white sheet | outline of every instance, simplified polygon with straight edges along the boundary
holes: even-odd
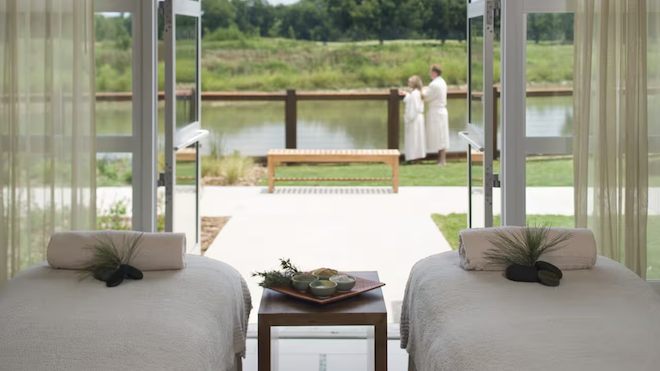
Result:
[[[188,267],[182,270],[145,272],[143,281],[127,281],[114,288],[106,288],[102,282],[94,280],[77,281],[76,271],[53,269],[44,263],[26,270],[7,283],[0,293],[0,369],[16,371],[25,370],[65,370],[69,371],[108,370],[230,370],[233,366],[236,354],[244,355],[247,326],[251,303],[246,283],[237,271],[226,264],[199,256],[187,256]]]
[[[559,287],[552,288],[533,283],[520,283],[509,281],[502,276],[503,272],[467,271],[461,268],[458,253],[452,251],[432,256],[417,263],[410,275],[403,305],[401,327],[402,345],[413,357],[418,371],[443,370],[459,371],[554,370],[614,370],[657,371],[660,367],[660,296],[646,283],[625,267],[600,255],[593,269],[566,271]]]

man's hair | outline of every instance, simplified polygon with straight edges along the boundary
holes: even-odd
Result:
[[[431,71],[435,72],[438,76],[440,76],[442,72],[442,69],[440,65],[439,64],[435,64],[430,67]]]

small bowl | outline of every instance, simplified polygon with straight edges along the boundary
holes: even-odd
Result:
[[[329,280],[330,277],[335,275],[339,272],[337,270],[325,268],[321,268],[312,272],[312,274],[318,278],[320,280]],[[323,272],[325,270],[329,270],[331,274],[321,274],[322,270]]]
[[[317,280],[310,283],[309,286],[312,294],[318,298],[323,299],[331,297],[335,292],[337,287],[337,283],[327,280]]]
[[[335,282],[337,285],[337,291],[340,292],[347,292],[353,289],[353,288],[356,284],[356,278],[352,276],[346,275],[336,275],[329,278],[330,282]],[[351,279],[351,281],[347,282],[340,282],[336,281],[336,279],[341,276],[345,276]]]
[[[309,284],[312,282],[317,280],[317,279],[314,275],[308,274],[299,274],[292,277],[292,285],[295,290],[303,292],[307,292],[309,289]]]

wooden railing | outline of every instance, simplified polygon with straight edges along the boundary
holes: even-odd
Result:
[[[289,149],[297,149],[297,101],[337,101],[378,100],[388,102],[387,115],[387,149],[398,149],[400,140],[400,113],[401,101],[398,89],[392,89],[388,91],[364,92],[300,92],[292,89],[284,92],[202,92],[202,101],[278,101],[284,103],[285,128],[285,147]],[[539,89],[527,91],[527,97],[570,96],[574,93],[571,89]],[[497,87],[493,87],[495,103],[493,108],[494,126],[495,131],[493,146],[495,157],[497,157],[497,136],[499,121],[498,100],[501,94]],[[132,93],[96,93],[97,101],[131,101]],[[467,99],[467,91],[448,91],[447,99]],[[481,93],[472,93],[472,99],[481,99]],[[164,100],[164,93],[160,92],[158,96],[159,100]]]

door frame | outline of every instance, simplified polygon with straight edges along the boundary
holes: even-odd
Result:
[[[501,60],[502,110],[502,144],[501,149],[502,195],[501,226],[526,226],[526,161],[528,150],[543,148],[545,154],[572,152],[572,137],[542,137],[526,138],[526,78],[527,14],[538,13],[574,13],[575,0],[502,0]]]
[[[496,2],[492,0],[478,0],[467,3],[467,33],[468,83],[467,103],[468,117],[468,131],[459,134],[468,144],[468,199],[469,207],[467,219],[468,228],[472,228],[474,224],[473,216],[472,185],[472,170],[471,153],[472,147],[482,152],[483,160],[482,181],[483,187],[483,205],[476,205],[478,207],[483,206],[483,227],[493,227],[493,191],[495,180],[493,168],[494,152],[491,147],[494,142],[494,116],[493,112],[494,98],[493,84],[494,78],[493,74],[495,11]],[[483,47],[482,54],[483,58],[482,85],[483,129],[481,130],[472,123],[472,66],[471,19],[483,18]]]
[[[176,215],[175,205],[176,169],[176,151],[192,145],[195,149],[196,166],[195,171],[196,176],[195,189],[196,199],[195,203],[196,213],[196,241],[192,242],[192,248],[188,252],[197,253],[201,251],[200,182],[201,178],[200,147],[199,141],[210,133],[201,129],[201,32],[202,25],[201,20],[202,12],[201,1],[185,0],[164,0],[165,86],[165,172],[164,176],[165,194],[165,232],[172,232],[176,230],[174,214]],[[197,121],[191,122],[184,128],[177,130],[176,115],[176,15],[188,16],[197,18],[197,40],[196,83],[195,96]]]
[[[94,12],[123,12],[132,14],[132,135],[97,135],[97,153],[132,153],[132,229],[147,232],[157,232],[156,214],[157,206],[157,143],[158,97],[157,12],[157,0],[94,0]]]

